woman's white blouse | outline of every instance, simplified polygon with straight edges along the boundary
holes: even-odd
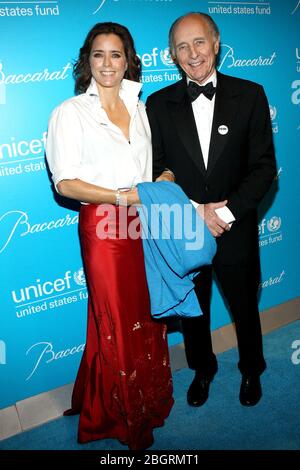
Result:
[[[93,78],[90,85],[85,93],[65,101],[52,112],[49,122],[46,149],[47,159],[55,187],[63,179],[77,179],[109,189],[130,188],[140,182],[152,180],[152,162],[151,133],[144,105],[138,98],[142,84],[123,79],[120,89],[120,95],[130,115],[130,144],[119,128],[110,121],[100,102],[96,83]]]

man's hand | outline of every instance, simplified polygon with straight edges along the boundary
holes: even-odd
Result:
[[[212,203],[204,204],[204,219],[210,231],[214,237],[219,237],[226,231],[230,231],[230,225],[226,223],[216,215],[215,209],[220,208],[226,206],[228,201],[226,200],[216,203]]]
[[[163,181],[174,182],[175,180],[173,175],[168,171],[163,171],[159,177],[155,180],[156,182]]]

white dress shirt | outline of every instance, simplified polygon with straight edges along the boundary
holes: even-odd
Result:
[[[138,98],[142,84],[123,79],[120,89],[120,95],[130,115],[130,144],[126,138],[120,128],[111,122],[101,104],[96,83],[92,77],[91,83],[86,92],[78,96],[66,100],[52,112],[49,122],[46,150],[47,158],[56,189],[59,182],[65,179],[77,179],[109,189],[130,188],[140,182],[147,181],[152,181],[152,160],[151,133],[144,105]]]
[[[192,107],[200,143],[205,167],[207,169],[211,133],[215,101],[215,94],[211,101],[201,93],[197,99],[192,102]],[[218,216],[226,223],[232,223],[235,219],[231,211],[225,206],[215,210]],[[210,82],[216,87],[217,81],[217,76],[215,71],[206,81],[201,84],[203,86]],[[187,83],[191,81],[187,76]]]

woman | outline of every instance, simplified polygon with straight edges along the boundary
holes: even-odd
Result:
[[[86,345],[74,387],[71,408],[65,414],[80,413],[78,441],[82,443],[103,438],[117,438],[131,449],[141,449],[149,447],[153,441],[153,428],[162,425],[173,405],[172,386],[165,326],[154,322],[150,316],[149,299],[145,273],[141,238],[128,236],[127,225],[137,223],[137,213],[131,205],[139,202],[138,194],[134,186],[138,183],[152,179],[150,130],[144,106],[137,98],[141,88],[139,81],[140,61],[136,54],[132,38],[127,28],[115,23],[99,23],[94,26],[88,34],[74,68],[77,96],[65,101],[53,111],[49,124],[47,144],[47,157],[57,191],[64,196],[82,202],[79,221],[81,243],[89,292],[87,338]],[[124,193],[119,188],[132,188]],[[127,223],[124,235],[124,219]]]

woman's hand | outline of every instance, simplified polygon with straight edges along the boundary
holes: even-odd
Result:
[[[133,188],[127,191],[122,191],[120,197],[120,205],[129,206],[135,204],[140,204],[140,201],[138,193],[137,188]]]

